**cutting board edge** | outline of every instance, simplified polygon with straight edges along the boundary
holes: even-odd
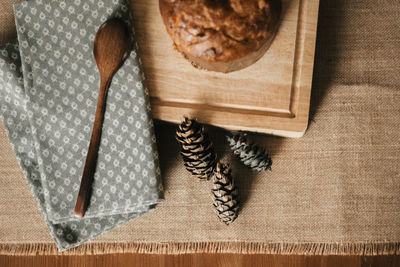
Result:
[[[293,80],[294,86],[292,91],[297,92],[290,97],[294,98],[295,105],[291,105],[290,114],[283,113],[276,116],[265,115],[265,116],[240,113],[230,114],[223,112],[228,118],[235,116],[237,122],[243,122],[242,124],[238,123],[226,123],[231,120],[222,118],[224,116],[216,116],[208,111],[203,110],[202,114],[195,110],[185,107],[162,106],[158,101],[151,101],[154,119],[175,123],[180,123],[185,116],[194,117],[203,123],[231,130],[237,130],[262,133],[294,138],[300,138],[305,134],[308,127],[312,80],[314,62],[317,26],[318,20],[319,0],[301,0],[300,3],[303,15],[299,17],[300,29],[298,33],[302,35],[296,38],[303,39],[300,61],[295,60],[294,71],[298,72],[298,78]],[[250,125],[249,121],[258,122]]]

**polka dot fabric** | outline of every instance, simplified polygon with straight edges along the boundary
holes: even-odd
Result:
[[[0,48],[0,113],[14,151],[53,236],[61,251],[81,244],[104,232],[147,212],[162,201],[162,190],[156,145],[148,97],[135,40],[133,38],[131,55],[114,77],[109,90],[101,143],[91,202],[84,219],[75,218],[73,212],[90,138],[98,96],[99,76],[93,56],[93,40],[99,26],[110,17],[122,17],[130,27],[129,9],[125,0],[99,1],[84,0],[65,1],[38,0],[16,3],[14,7],[19,41]]]

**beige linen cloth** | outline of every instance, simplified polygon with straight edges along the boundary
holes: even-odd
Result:
[[[216,145],[218,153],[234,164],[234,173],[241,195],[242,209],[237,221],[228,227],[218,221],[210,203],[210,185],[192,179],[183,167],[174,138],[175,126],[163,123],[156,126],[166,201],[153,212],[99,237],[89,243],[65,253],[69,254],[122,252],[167,253],[212,252],[307,254],[400,254],[400,29],[399,25],[400,7],[399,1],[387,0],[339,1],[321,1],[309,129],[302,139],[292,139],[261,135],[250,135],[253,139],[267,147],[273,158],[273,172],[260,174],[251,172],[237,163],[228,151],[223,130],[210,128],[210,134]],[[5,134],[4,127],[0,126],[0,254],[56,254],[57,250],[51,239],[45,224],[20,170]],[[15,36],[11,0],[2,0],[0,7],[0,44]]]

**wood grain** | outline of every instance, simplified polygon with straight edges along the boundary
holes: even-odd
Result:
[[[98,99],[93,127],[88,151],[81,181],[80,187],[75,206],[74,213],[79,217],[83,217],[89,204],[91,193],[92,185],[96,168],[99,147],[100,145],[103,121],[106,108],[106,102],[108,90],[110,84],[113,76],[123,63],[129,54],[131,43],[131,39],[125,23],[120,19],[111,19],[100,26],[94,41],[94,55],[100,75],[100,85]]]
[[[172,41],[166,32],[158,8],[158,1],[132,1],[133,14],[137,38],[150,92],[154,118],[174,122],[180,122],[183,116],[197,117],[201,122],[215,125],[230,129],[245,130],[294,137],[301,137],[307,128],[314,57],[319,0],[282,0],[283,10],[281,24],[276,37],[268,52],[255,64],[245,69],[227,74],[197,70],[176,51],[172,47]]]
[[[0,256],[0,267],[23,267],[27,266],[34,267],[52,267],[56,266],[65,267],[94,267],[111,266],[116,267],[120,266],[157,267],[211,267],[215,266],[228,267],[241,267],[276,266],[289,267],[293,266],[300,267],[335,267],[339,266],[348,267],[370,267],[381,266],[383,267],[400,266],[400,256],[378,256],[372,257],[350,256],[296,256],[274,255],[251,255],[229,254],[192,254],[173,256],[175,255],[154,255],[132,254],[112,254],[110,255],[86,256]]]

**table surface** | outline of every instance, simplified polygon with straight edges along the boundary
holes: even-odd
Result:
[[[386,12],[388,16],[363,16],[368,12],[378,13],[378,8],[371,9],[377,4],[372,1],[355,1],[348,6],[345,1],[321,1],[323,22],[319,37],[321,54],[319,60],[318,76],[326,75],[316,81],[325,84],[325,77],[330,80],[347,84],[362,83],[373,81],[389,86],[398,86],[398,69],[395,54],[397,43],[393,38],[389,42],[384,38],[377,39],[373,44],[365,41],[366,37],[374,37],[380,28],[385,29],[385,32],[395,33],[394,27],[391,32],[388,28],[394,20],[388,15],[396,13],[396,9],[388,5],[382,12]],[[0,267],[7,266],[116,266],[126,266],[126,262],[132,264],[129,266],[400,266],[400,256],[367,257],[353,256],[344,257],[328,256],[305,256],[257,255],[253,256],[245,255],[215,255],[205,254],[175,256],[126,254],[124,255],[85,256],[54,256],[20,257],[0,256]],[[381,59],[378,64],[369,64],[386,53],[394,59],[386,59],[385,65]],[[365,24],[364,20],[352,20],[364,17],[374,19],[366,28],[361,26]],[[328,93],[324,91],[316,91],[317,103]],[[341,33],[325,30],[329,24],[337,26]],[[364,139],[382,143],[386,140],[381,140],[376,137],[372,139]],[[330,56],[325,55],[322,51],[335,51]],[[5,38],[11,38],[12,32],[4,34]],[[342,106],[342,110],[350,110],[349,106]],[[364,49],[360,52],[360,48],[371,47],[376,49]],[[350,29],[357,28],[356,34]],[[351,69],[351,75],[345,75]],[[394,33],[389,36],[399,36]],[[354,62],[349,59],[356,59]],[[348,49],[354,47],[358,49]],[[357,162],[361,161],[357,157]]]
[[[132,254],[113,254],[109,255],[83,256],[0,256],[0,267],[23,267],[27,266],[34,267],[46,267],[51,266],[70,267],[83,266],[92,267],[111,266],[115,267],[122,266],[135,266],[146,267],[167,266],[180,267],[184,266],[197,267],[227,266],[231,267],[252,266],[250,267],[265,266],[283,266],[288,267],[293,266],[300,267],[305,266],[310,267],[314,266],[323,267],[334,267],[339,266],[350,267],[383,266],[387,267],[394,266],[400,266],[400,256],[374,256],[370,257],[354,256],[296,256],[274,255],[249,255],[227,254],[191,254],[175,256],[171,255],[154,255]]]

